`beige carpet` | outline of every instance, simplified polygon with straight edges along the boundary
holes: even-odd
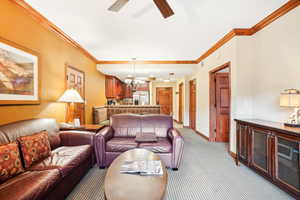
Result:
[[[168,170],[169,175],[169,179],[166,197],[167,200],[280,200],[293,199],[289,195],[256,174],[245,166],[241,166],[237,167],[231,157],[226,152],[225,144],[215,143],[210,143],[206,141],[189,129],[180,129],[185,139],[185,145],[183,161],[179,171]],[[104,200],[104,191],[103,187],[106,170],[100,170],[95,166],[82,180],[81,182],[68,197],[68,200]]]

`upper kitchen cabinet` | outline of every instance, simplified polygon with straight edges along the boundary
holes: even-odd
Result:
[[[125,84],[124,85],[124,98],[133,98],[133,93],[132,86]]]
[[[121,81],[117,78],[113,76],[108,76],[107,74],[106,79],[106,89],[105,94],[106,92],[106,98],[122,99],[124,95],[124,89],[123,82]]]

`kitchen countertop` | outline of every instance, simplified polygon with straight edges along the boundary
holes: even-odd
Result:
[[[106,105],[102,106],[95,106],[94,108],[109,107],[160,107],[160,105]]]

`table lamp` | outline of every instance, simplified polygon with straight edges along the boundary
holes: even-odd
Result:
[[[293,113],[290,114],[288,122],[284,123],[285,126],[294,127],[300,127],[300,91],[295,89],[288,89],[281,93],[280,98],[280,106],[283,107],[290,107],[294,108],[294,109]]]
[[[64,93],[58,100],[59,102],[63,102],[67,103],[67,113],[66,122],[69,123],[73,123],[74,119],[74,112],[75,108],[74,103],[84,103],[84,101],[80,95],[77,91],[78,90],[72,89],[67,89]]]

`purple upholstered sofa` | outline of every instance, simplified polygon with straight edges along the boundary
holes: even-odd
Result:
[[[95,143],[96,155],[97,163],[100,168],[108,167],[117,156],[128,150],[136,148],[143,148],[151,151],[159,155],[167,167],[177,170],[179,167],[183,152],[184,143],[183,138],[177,130],[173,126],[173,120],[171,116],[155,114],[147,115],[121,114],[111,116],[111,125],[102,129],[97,134],[94,141]],[[135,137],[137,133],[148,133],[150,132],[155,133],[158,140],[157,142],[144,142],[140,143],[135,141]]]

